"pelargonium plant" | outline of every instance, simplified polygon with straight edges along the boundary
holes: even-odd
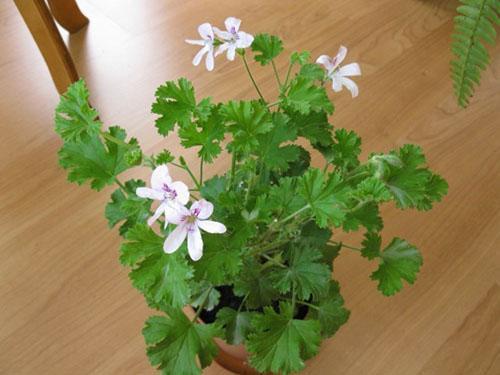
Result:
[[[282,40],[264,33],[253,36],[240,30],[240,20],[230,17],[225,22],[225,31],[205,23],[198,28],[201,39],[186,42],[202,47],[192,62],[197,66],[204,57],[207,70],[213,70],[216,56],[225,54],[228,60],[241,59],[258,96],[256,100],[241,100],[216,103],[209,97],[197,101],[192,83],[185,78],[167,82],[158,88],[152,110],[157,116],[156,127],[160,135],[166,137],[175,130],[188,153],[197,152],[196,173],[183,156],[174,156],[168,149],[147,157],[135,138],[128,139],[124,129],[117,126],[104,129],[96,111],[88,103],[89,94],[83,80],[73,84],[63,96],[56,110],[56,130],[64,142],[59,154],[60,165],[68,171],[68,180],[80,184],[89,182],[92,189],[100,190],[109,185],[118,185],[104,211],[110,227],[118,226],[123,239],[119,261],[130,270],[130,281],[158,313],[147,320],[143,331],[151,364],[166,374],[198,374],[213,361],[219,350],[213,338],[219,338],[230,344],[244,344],[249,354],[249,363],[256,371],[286,374],[304,369],[304,361],[317,354],[322,340],[331,337],[349,318],[332,265],[342,249],[357,252],[368,261],[378,262],[378,268],[370,275],[382,294],[389,296],[401,291],[404,281],[413,284],[422,262],[422,256],[415,246],[400,238],[382,241],[383,224],[378,206],[391,201],[400,209],[428,210],[447,193],[447,182],[426,167],[426,161],[420,147],[408,144],[386,153],[376,152],[360,161],[361,139],[353,130],[335,129],[328,121],[335,108],[329,98],[330,83],[335,93],[346,87],[355,98],[359,88],[350,77],[362,74],[357,63],[342,65],[348,50],[343,46],[333,58],[323,54],[310,63],[310,52],[292,52],[285,75],[279,74],[274,60],[283,50]],[[278,93],[272,102],[264,97],[251,73],[247,60],[250,49],[254,60],[266,69],[273,69]],[[206,178],[205,166],[216,161],[224,148],[232,161],[226,173]],[[149,167],[152,171],[150,183],[135,179],[120,182],[120,173],[135,167]],[[345,243],[335,238],[341,232],[364,231],[364,238],[360,244]],[[187,171],[190,182],[175,181],[170,173],[177,169]],[[324,160],[319,168],[311,165],[311,153]],[[194,310],[192,320],[182,310],[187,306]]]

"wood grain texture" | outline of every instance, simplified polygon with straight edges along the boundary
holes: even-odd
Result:
[[[415,285],[392,298],[382,297],[369,277],[375,266],[351,252],[342,253],[334,268],[352,318],[334,338],[325,342],[319,355],[310,361],[304,374],[381,375],[453,374],[491,375],[500,373],[498,314],[500,274],[500,46],[490,49],[494,63],[483,75],[483,83],[467,110],[460,110],[453,99],[448,70],[450,34],[456,2],[445,0],[332,0],[302,1],[81,0],[79,4],[92,23],[78,35],[65,36],[78,69],[90,85],[93,103],[107,124],[121,124],[149,153],[166,147],[178,154],[181,148],[176,137],[161,139],[155,133],[150,107],[157,85],[183,75],[194,82],[199,97],[210,95],[216,100],[255,97],[241,64],[217,59],[214,73],[190,65],[196,49],[183,41],[196,36],[196,25],[207,20],[220,25],[228,14],[243,18],[242,30],[254,33],[264,31],[281,35],[287,51],[310,49],[314,57],[322,53],[334,54],[341,42],[349,48],[348,62],[359,61],[364,74],[358,80],[361,95],[353,101],[347,91],[332,96],[337,109],[332,119],[334,125],[357,131],[363,138],[363,158],[371,151],[385,151],[408,142],[421,144],[431,166],[449,181],[450,195],[431,212],[397,211],[391,204],[383,209],[385,219],[384,239],[398,235],[417,245],[424,253],[424,265]],[[150,311],[128,280],[127,273],[118,263],[119,235],[107,228],[103,213],[111,189],[98,193],[67,183],[65,172],[58,167],[56,153],[61,144],[53,130],[53,111],[58,99],[42,59],[12,1],[0,1],[0,131],[0,374],[154,374],[146,359],[141,329]],[[272,69],[250,65],[269,100],[275,95]],[[229,161],[222,157],[210,168],[209,175],[226,169]],[[203,372],[210,375],[229,374],[215,364]],[[282,70],[287,63],[284,55],[277,63]],[[148,171],[140,169],[138,177],[146,178]],[[186,161],[193,163],[196,157],[190,154]]]

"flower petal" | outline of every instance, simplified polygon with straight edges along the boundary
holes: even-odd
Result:
[[[358,96],[359,92],[359,90],[357,85],[355,82],[348,78],[342,77],[341,80],[342,80],[342,84],[350,91],[353,98]]]
[[[147,222],[149,226],[152,226],[165,211],[166,207],[166,205],[165,203],[161,203],[158,207],[153,215],[153,216],[149,217]],[[168,222],[165,222],[165,226],[167,223]]]
[[[225,21],[225,26],[227,30],[227,31],[232,32],[233,30],[236,32],[238,31],[241,23],[241,20],[234,17],[227,17]]]
[[[208,71],[212,71],[214,68],[214,61],[213,48],[211,48],[208,52],[206,56],[205,64]]]
[[[194,57],[192,62],[194,66],[198,66],[202,59],[205,53],[207,53],[209,50],[210,49],[206,46],[204,46]]]
[[[227,56],[228,60],[233,61],[234,61],[236,52],[236,46],[233,44],[231,44],[228,48],[227,52]]]
[[[190,209],[191,214],[192,214],[198,217],[198,219],[204,220],[211,216],[213,212],[214,207],[212,203],[207,201],[203,199],[200,200],[193,203]]]
[[[220,28],[214,27],[213,26],[213,30],[215,34],[216,35],[220,38],[224,40],[229,40],[233,38],[233,35],[229,32],[218,29]]]
[[[205,41],[203,40],[196,40],[186,39],[185,42],[192,45],[196,45],[203,46],[205,45]]]
[[[162,190],[164,184],[170,184],[172,180],[171,179],[167,165],[160,165],[153,171],[151,179],[151,187],[156,190]]]
[[[168,202],[170,203],[166,205],[165,210],[165,218],[167,222],[179,225],[180,224],[181,224],[186,216],[190,215],[190,212],[185,207],[175,203],[172,202]]]
[[[318,64],[322,64],[328,71],[332,69],[333,65],[332,63],[332,59],[329,56],[325,55],[321,55],[316,59],[316,63]]]
[[[203,252],[203,242],[200,231],[195,224],[192,229],[188,231],[187,236],[187,240],[188,252],[192,260],[195,261],[199,260],[202,256]]]
[[[334,73],[336,74],[331,75],[332,83],[332,87],[335,92],[340,92],[342,89],[342,78],[338,73]]]
[[[230,44],[231,43],[222,43],[217,49],[215,53],[215,56],[217,56],[223,53],[229,48]]]
[[[164,242],[163,249],[165,253],[170,254],[176,251],[182,244],[187,234],[187,228],[183,225],[179,225],[172,231]]]
[[[199,228],[209,233],[225,233],[227,229],[226,228],[224,224],[215,221],[207,220],[199,220],[198,223]]]
[[[136,189],[136,195],[141,198],[146,198],[156,200],[163,200],[164,196],[162,192],[160,191],[145,187],[140,187]]]
[[[347,54],[347,49],[345,46],[341,45],[337,54],[333,59],[332,64],[333,62],[333,69],[337,68],[342,62],[345,58]]]
[[[213,40],[214,38],[214,34],[213,29],[210,23],[204,23],[198,26],[198,31],[200,35],[202,38],[208,40],[206,39]]]
[[[349,77],[350,76],[357,76],[361,75],[361,71],[359,65],[356,63],[352,63],[344,66],[339,69],[339,73],[343,76]]]
[[[182,205],[186,205],[189,200],[189,196],[190,196],[189,190],[186,184],[185,184],[181,181],[174,181],[170,186],[176,193],[177,195],[175,200]]]
[[[253,42],[254,38],[252,35],[245,32],[238,32],[238,38],[236,41],[236,48],[246,48],[250,47]]]

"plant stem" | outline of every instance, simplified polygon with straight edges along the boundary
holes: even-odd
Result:
[[[283,87],[282,85],[283,90],[283,92],[286,88],[288,84],[289,79],[292,67],[293,67],[293,63],[290,62],[288,68],[286,75],[285,81]]]
[[[244,54],[242,54],[242,58],[244,63],[245,68],[256,90],[258,94],[263,102],[266,102],[262,94],[255,81],[253,76],[249,68],[246,58]]]
[[[306,210],[310,208],[310,205],[308,204],[306,205],[300,209],[291,214],[284,219],[277,222],[276,224],[281,224],[293,218],[297,215]]]
[[[281,91],[282,86],[276,66],[274,60],[271,60],[272,67],[277,81],[278,85]]]
[[[278,261],[266,254],[259,254],[263,257],[272,263],[282,268],[287,268],[287,266],[282,263]]]
[[[199,181],[200,185],[204,184],[203,183],[203,174],[204,160],[202,157],[200,160],[200,167],[199,176],[200,174]]]
[[[317,306],[313,304],[303,301],[295,301],[299,304],[301,304],[307,306],[316,310],[320,310],[321,309]]]
[[[249,295],[249,293],[247,293],[244,297],[240,304],[238,308],[237,312],[238,314],[241,310]]]
[[[341,245],[339,246],[343,247],[356,251],[363,251],[359,248],[344,244],[343,242],[338,242],[329,240],[328,243],[334,245]]]
[[[205,297],[205,298],[198,308],[194,317],[192,320],[192,322],[195,322],[198,318],[201,313],[202,310],[208,300],[210,294],[213,288],[214,287],[210,287]]]
[[[267,108],[270,108],[276,105],[279,105],[281,102],[281,100],[279,100],[274,102],[273,102],[267,105]]]
[[[127,194],[127,191],[125,185],[119,181],[119,180],[116,176],[114,179],[118,186],[122,189],[125,194]]]
[[[190,169],[187,165],[188,164],[183,165],[172,162],[170,162],[170,164],[186,171],[187,171],[190,176],[195,184],[197,189],[199,190],[201,189],[201,185],[200,184]]]
[[[236,156],[233,150],[231,165],[230,175],[230,179],[229,183],[228,190],[231,189],[234,182],[234,178],[236,166]]]
[[[113,136],[106,132],[102,131],[100,131],[100,135],[107,140],[112,142],[118,145],[120,145],[128,148],[133,147],[133,146]]]

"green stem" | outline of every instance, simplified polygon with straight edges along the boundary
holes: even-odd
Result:
[[[297,215],[306,210],[310,208],[310,205],[308,204],[306,205],[300,209],[291,214],[284,219],[277,222],[276,225],[279,224],[281,224],[293,218]]]
[[[356,251],[363,251],[359,248],[344,244],[343,242],[338,242],[329,240],[328,243],[336,246],[341,245],[339,246],[343,247]]]
[[[249,295],[249,293],[247,293],[244,297],[240,304],[238,308],[237,312],[238,314],[241,310]]]
[[[210,287],[205,297],[205,298],[198,308],[194,317],[192,320],[192,322],[195,322],[198,318],[201,313],[202,310],[208,300],[210,294],[213,288],[214,287]]]
[[[281,91],[282,86],[276,66],[274,60],[271,60],[272,67],[277,81],[278,85]]]
[[[289,79],[292,67],[293,67],[293,63],[290,62],[288,68],[286,75],[285,82],[283,86],[283,91],[285,90],[288,84]]]
[[[116,176],[114,179],[118,186],[122,189],[125,194],[127,194],[127,191],[125,185],[119,181],[119,180]]]
[[[295,301],[299,304],[301,304],[309,307],[319,311],[320,309],[320,307],[310,303],[303,301]]]
[[[199,190],[201,189],[201,185],[200,184],[190,169],[187,165],[188,164],[183,165],[172,162],[170,162],[170,164],[186,171],[187,171],[191,178],[195,184],[197,189]]]
[[[287,266],[282,263],[278,261],[266,254],[259,254],[270,262],[282,268],[287,268]]]
[[[200,185],[203,185],[203,173],[204,161],[202,157],[200,160],[200,167],[199,176],[200,174],[199,181]]]
[[[113,136],[106,132],[102,131],[100,131],[100,135],[107,140],[112,142],[118,145],[120,145],[128,148],[133,147],[133,146]]]
[[[236,155],[233,150],[231,165],[230,175],[230,179],[228,189],[229,190],[232,188],[234,181],[236,165]]]
[[[263,102],[266,102],[259,88],[258,87],[250,70],[245,56],[246,55],[242,54],[242,59],[244,63],[245,68],[256,90],[258,94]]]
[[[272,107],[280,104],[281,102],[281,100],[279,100],[274,102],[273,102],[267,105],[267,108],[271,108]]]

